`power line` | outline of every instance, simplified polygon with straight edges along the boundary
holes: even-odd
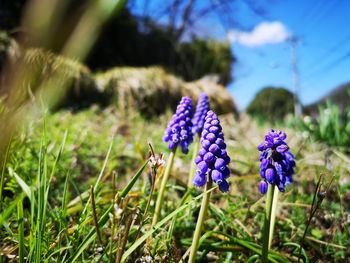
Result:
[[[309,79],[313,77],[318,75],[319,74],[332,69],[335,68],[345,61],[350,58],[350,51],[349,51],[333,60],[329,63],[325,65],[325,66],[318,70],[313,71],[313,72],[305,77],[307,79]]]
[[[299,23],[301,21],[305,22],[305,17],[308,17],[307,21],[308,21],[312,20],[310,18],[314,16],[315,12],[315,10],[319,9],[320,5],[322,5],[322,1],[317,1],[316,4],[313,1],[311,8],[308,8],[304,9],[304,10],[298,18],[293,24],[293,27],[295,27],[297,23]],[[316,12],[317,14],[317,11]]]
[[[306,74],[306,78],[308,78],[316,73],[324,71],[324,68],[329,68],[329,64],[332,65],[340,59],[347,56],[346,54],[341,55],[338,59],[329,63],[325,64],[329,59],[330,58],[332,58],[331,54],[335,52],[339,52],[339,46],[343,46],[342,45],[350,40],[350,33],[343,38],[335,44],[321,54],[322,55],[307,65],[307,69],[311,67],[310,73]],[[316,20],[316,25],[319,26],[319,25],[318,21],[321,20],[325,21],[328,19],[323,19],[324,15],[329,15],[329,11],[334,10],[334,7],[336,7],[340,0],[335,0],[331,1],[328,1],[329,4],[327,9],[324,9],[323,15],[320,16],[318,20]],[[322,65],[326,65],[327,66],[322,66]]]
[[[325,19],[334,8],[335,7],[336,7],[339,0],[335,0],[331,1],[326,1],[326,4],[321,5],[323,8],[316,12],[313,19],[307,18],[307,21],[311,21],[311,23],[307,23],[306,26],[303,27],[304,31],[313,31],[314,28],[320,25],[320,21],[327,21],[327,19]],[[322,3],[324,2],[319,2]]]
[[[323,15],[321,15],[318,19],[314,21],[315,26],[319,26],[322,21],[327,21],[327,19],[323,19],[326,15],[329,16],[329,14],[334,12],[335,9],[334,9],[337,5],[339,1],[342,1],[340,0],[332,0],[334,1],[330,1],[326,2],[329,3],[328,8],[324,10]]]
[[[322,52],[322,56],[318,59],[313,61],[312,64],[314,64],[328,56],[328,54],[330,54],[334,52],[339,50],[339,46],[342,46],[343,43],[346,42],[350,41],[350,34],[347,35],[335,44],[326,50],[327,51]]]

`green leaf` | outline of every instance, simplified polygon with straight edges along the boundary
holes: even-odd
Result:
[[[6,219],[10,216],[11,216],[12,211],[16,209],[18,202],[21,202],[25,196],[25,193],[22,192],[15,200],[11,202],[10,206],[7,207],[0,215],[0,225],[2,225],[4,224]]]
[[[32,201],[31,198],[31,190],[27,183],[25,183],[25,182],[21,177],[16,174],[12,168],[8,168],[10,176],[13,176],[16,180],[19,185],[30,200],[31,201]]]
[[[142,172],[148,163],[148,160],[147,160],[134,176],[120,194],[120,197],[123,198],[127,195],[142,173]]]

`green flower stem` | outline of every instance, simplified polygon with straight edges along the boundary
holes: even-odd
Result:
[[[191,188],[192,186],[192,182],[194,175],[196,171],[195,158],[197,157],[199,149],[200,149],[200,138],[196,136],[195,143],[194,141],[193,154],[191,164],[190,175],[189,173],[188,182],[188,188]]]
[[[269,240],[268,246],[270,249],[271,245],[274,232],[275,221],[276,217],[276,213],[277,205],[278,201],[279,191],[277,186],[273,186],[276,188],[274,190],[273,201],[271,209],[271,219],[270,223]]]
[[[210,199],[211,192],[207,192],[212,186],[212,181],[210,177],[209,180],[205,187],[202,201],[200,211],[197,222],[196,227],[193,238],[192,243],[189,259],[188,263],[194,263],[195,261],[197,251],[201,234],[202,229],[205,218],[209,203]]]
[[[170,154],[167,166],[163,176],[162,180],[158,194],[155,206],[155,210],[153,218],[152,225],[153,226],[157,224],[159,215],[160,213],[161,207],[163,203],[164,194],[166,186],[173,164],[176,151],[176,147]]]
[[[275,190],[275,186],[273,185],[269,185],[268,190],[266,197],[266,206],[264,222],[263,238],[262,255],[262,263],[267,263],[268,261],[268,252],[272,239],[272,235],[271,237],[269,236],[273,234],[273,229],[272,222],[274,225],[275,218],[275,214],[276,210],[273,205],[275,197],[274,196]],[[277,202],[277,197],[276,199],[276,204]]]

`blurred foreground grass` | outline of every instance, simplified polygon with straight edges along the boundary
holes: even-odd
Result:
[[[162,141],[163,130],[171,116],[169,112],[161,117],[146,120],[136,113],[125,114],[112,107],[102,110],[96,106],[74,114],[70,111],[42,114],[41,118],[25,125],[17,135],[13,137],[2,176],[4,183],[1,205],[0,228],[0,251],[3,262],[18,261],[19,249],[23,252],[27,260],[37,256],[43,262],[71,262],[73,258],[79,262],[110,261],[124,244],[127,251],[149,228],[154,203],[153,198],[149,215],[142,217],[149,197],[150,178],[147,167],[126,198],[110,212],[110,218],[100,229],[101,241],[95,234],[86,247],[82,247],[88,234],[94,227],[94,207],[89,204],[89,187],[95,184],[101,174],[101,181],[95,193],[95,213],[100,219],[111,203],[115,192],[123,188],[148,157],[148,142],[152,144],[156,153],[164,152],[168,156],[166,146]],[[280,198],[277,214],[278,218],[272,248],[281,258],[280,262],[297,262],[297,249],[304,231],[317,181],[320,175],[324,173],[326,185],[334,177],[333,183],[321,207],[312,221],[304,243],[304,248],[310,262],[345,262],[350,255],[349,225],[350,205],[349,158],[338,149],[316,143],[304,133],[300,133],[288,127],[275,127],[285,130],[288,135],[287,141],[297,160],[297,171],[294,177],[295,181]],[[258,153],[256,147],[270,127],[258,125],[244,115],[238,123],[232,115],[222,115],[221,119],[228,147],[228,152],[232,159],[231,165],[230,193],[221,195],[215,189],[204,229],[205,233],[200,248],[202,261],[225,262],[255,262],[260,247],[264,210],[264,200],[258,191],[259,172]],[[168,221],[139,247],[133,250],[127,261],[136,262],[150,256],[156,261],[172,262],[181,260],[190,246],[198,211],[199,201],[194,201],[189,207],[178,214],[175,222]],[[186,186],[191,153],[187,156],[180,154],[176,158],[162,213],[163,218],[179,207]],[[33,211],[40,201],[42,183],[47,184],[47,200],[43,199],[42,217]],[[40,243],[37,239],[38,234],[31,223],[40,217],[42,228]],[[23,202],[23,221],[19,220],[16,204]],[[169,228],[172,223],[174,227],[169,239]],[[21,221],[24,229],[22,239],[20,233]],[[31,242],[36,244],[33,252]]]

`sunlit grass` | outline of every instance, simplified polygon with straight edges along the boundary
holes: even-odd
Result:
[[[121,115],[112,108],[104,110],[94,108],[73,114],[68,111],[56,112],[29,124],[13,139],[4,173],[4,185],[1,216],[1,249],[4,260],[17,256],[25,262],[34,261],[89,262],[93,259],[107,261],[116,259],[134,261],[138,258],[149,256],[156,260],[165,259],[170,261],[187,260],[199,208],[201,195],[194,189],[184,197],[191,163],[191,152],[187,155],[180,154],[175,158],[172,176],[169,181],[162,209],[163,218],[152,230],[151,223],[156,195],[152,198],[148,213],[143,216],[148,203],[151,183],[147,166],[143,166],[149,155],[148,141],[152,143],[155,153],[164,152],[167,159],[170,155],[161,140],[163,131],[158,127],[165,127],[170,114],[151,120],[145,120],[137,114]],[[276,214],[277,219],[269,257],[273,262],[289,262],[297,261],[300,243],[307,224],[314,192],[319,175],[323,172],[326,186],[334,174],[334,181],[323,202],[311,221],[301,252],[311,259],[316,256],[341,262],[349,255],[348,225],[347,220],[349,208],[348,193],[350,186],[347,176],[347,164],[338,149],[331,151],[287,127],[289,137],[288,142],[297,157],[297,170],[295,181],[279,199]],[[231,260],[256,262],[261,254],[264,201],[258,190],[259,177],[256,145],[269,127],[260,127],[244,117],[238,124],[229,116],[221,116],[229,153],[233,160],[230,166],[232,174],[230,179],[231,191],[223,196],[214,188],[199,244],[197,260],[211,259],[217,261]],[[94,210],[91,205],[90,185],[94,188]],[[97,237],[96,228],[100,231],[101,240]],[[143,173],[137,173],[141,166]],[[94,213],[98,223],[94,222]],[[20,209],[23,204],[23,215]]]

